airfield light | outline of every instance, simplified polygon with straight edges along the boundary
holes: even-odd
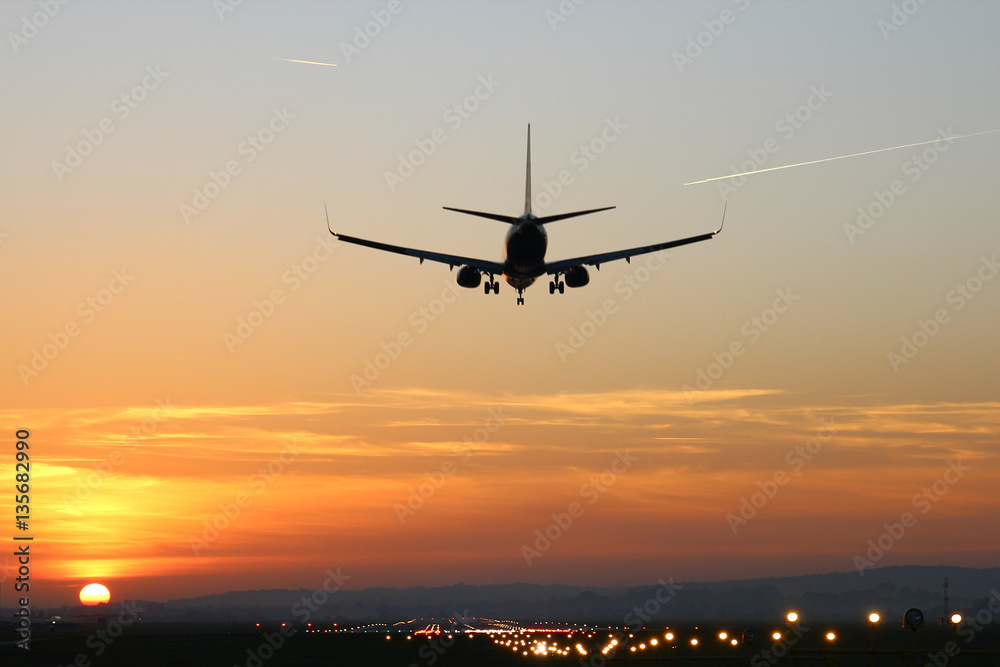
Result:
[[[826,633],[825,637],[827,640],[833,642],[836,638],[836,634],[831,631]]]
[[[652,640],[651,638],[650,644],[653,646],[657,646],[659,642],[658,643],[658,639],[654,638]]]
[[[698,638],[693,638],[689,641],[692,646],[696,646],[700,643],[699,642]]]
[[[739,643],[740,642],[736,639],[734,638],[730,640],[730,644],[733,646],[737,646]]]
[[[776,641],[781,640],[782,636],[782,633],[776,631],[772,633],[772,638]]]
[[[723,641],[727,640],[728,636],[727,632],[723,631],[721,631],[718,635],[719,639]]]
[[[668,641],[672,641],[674,638],[674,634],[671,632],[667,632],[665,635],[665,639]]]
[[[925,626],[925,621],[924,616],[921,610],[917,608],[910,608],[904,613],[903,622],[903,627],[914,631],[919,628]]]
[[[954,625],[958,625],[962,623],[963,619],[962,615],[959,613],[953,613],[950,617],[950,622]]]
[[[798,613],[794,611],[787,612],[786,618],[788,622],[794,623],[798,621],[799,617]]]
[[[868,619],[869,623],[874,624],[878,623],[880,620],[880,614],[876,612],[873,612],[868,615]]]

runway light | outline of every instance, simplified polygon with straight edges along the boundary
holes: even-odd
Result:
[[[781,632],[776,631],[772,633],[772,638],[776,641],[781,640],[782,636]]]
[[[868,615],[868,619],[869,623],[875,624],[880,621],[880,616],[877,612],[873,612]]]
[[[658,639],[654,638],[652,640],[651,638],[650,644],[653,646],[657,646],[659,642],[658,643]]]
[[[665,635],[665,639],[668,641],[672,641],[674,638],[674,634],[671,632],[667,632]]]
[[[718,634],[719,639],[723,641],[724,641],[729,638],[727,632],[723,631]]]
[[[699,644],[699,640],[697,638],[693,638],[689,641],[692,646],[696,646]]]
[[[730,640],[730,644],[733,646],[737,646],[739,643],[740,642],[736,639],[734,638]]]
[[[963,619],[962,615],[959,613],[955,613],[950,616],[950,622],[955,625],[958,625],[962,623]]]
[[[798,613],[794,611],[790,611],[786,616],[787,621],[793,623],[798,621],[799,617]]]
[[[833,641],[836,639],[836,635],[833,631],[826,633],[825,638],[829,641]]]

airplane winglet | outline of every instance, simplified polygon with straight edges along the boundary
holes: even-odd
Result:
[[[728,204],[727,200],[724,205],[724,210],[721,223],[719,229],[713,232],[713,236],[719,234],[723,230],[726,212]]]
[[[324,203],[324,209],[326,216],[326,220],[329,232],[336,237],[337,235],[332,229],[330,225],[329,217],[328,212],[327,205],[328,204]]]

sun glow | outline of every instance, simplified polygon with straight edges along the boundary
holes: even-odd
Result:
[[[79,593],[80,601],[85,605],[90,606],[108,602],[110,599],[110,593],[107,587],[101,584],[93,583],[85,586]]]

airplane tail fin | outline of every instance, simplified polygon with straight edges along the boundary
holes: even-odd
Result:
[[[530,124],[528,124],[527,135],[526,180],[524,214],[521,218],[471,210],[448,207],[443,207],[444,209],[470,215],[491,219],[510,224],[517,224],[523,221],[524,217],[531,218],[535,224],[542,224],[612,209],[614,206],[535,218],[532,213],[531,180]]]
[[[524,214],[526,216],[532,215],[531,202],[531,165],[530,142],[530,122],[527,129],[527,148],[526,171],[526,188]]]

